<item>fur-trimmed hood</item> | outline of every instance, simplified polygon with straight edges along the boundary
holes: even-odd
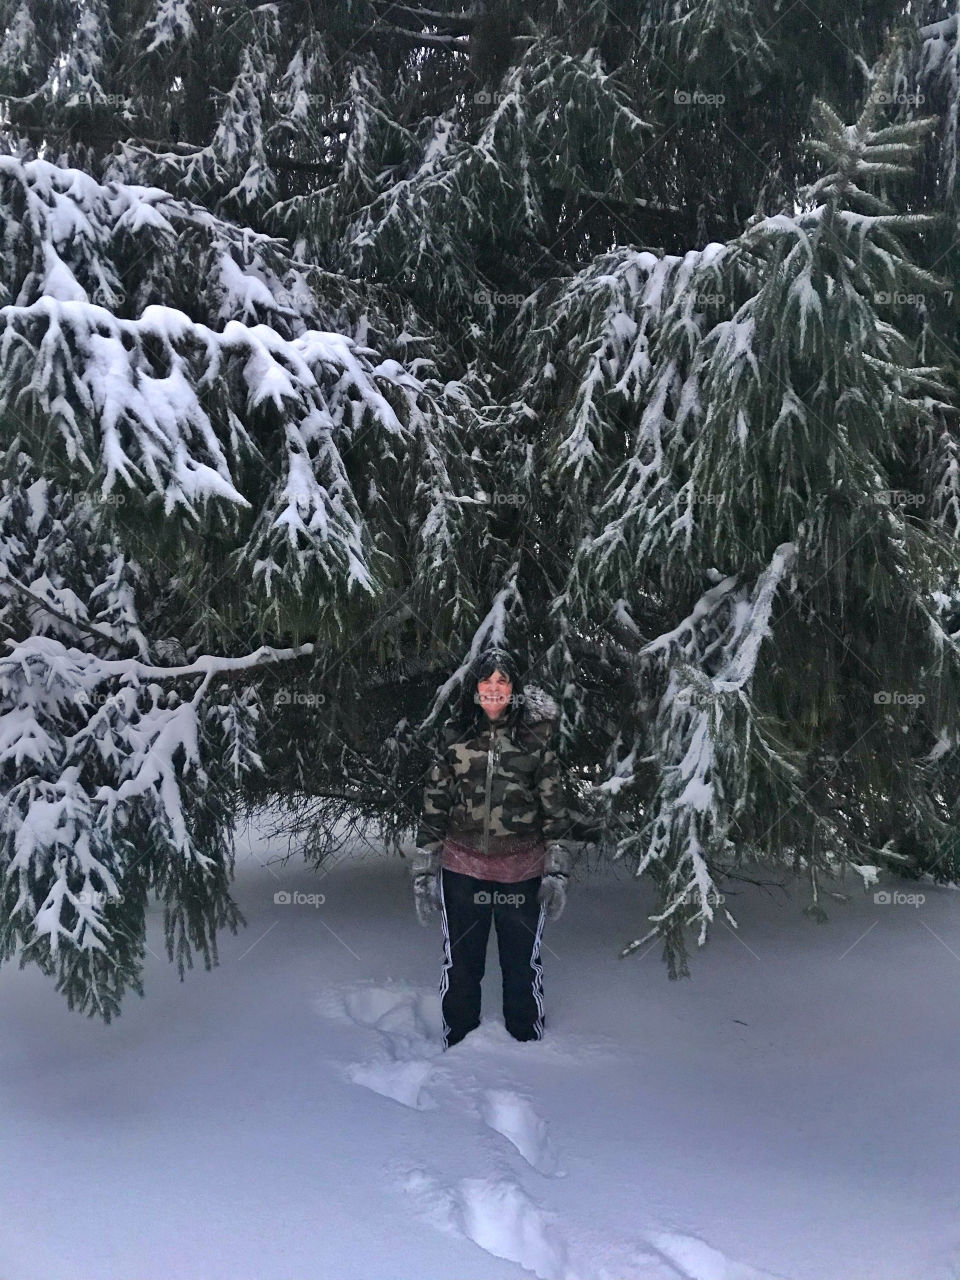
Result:
[[[522,712],[523,718],[527,723],[532,724],[547,720],[558,720],[560,715],[560,708],[554,699],[540,686],[529,684],[524,687],[522,695],[523,703]]]

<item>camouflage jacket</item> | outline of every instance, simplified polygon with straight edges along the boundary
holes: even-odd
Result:
[[[502,717],[493,723],[484,716],[470,737],[450,726],[446,732],[438,756],[428,774],[416,840],[419,849],[441,852],[445,836],[471,846],[485,855],[495,855],[521,840],[563,842],[568,833],[568,814],[564,800],[557,757],[551,743],[559,710],[551,697],[535,686],[525,691],[522,716],[512,732]]]

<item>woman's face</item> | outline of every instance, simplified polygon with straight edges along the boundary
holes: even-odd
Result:
[[[512,690],[512,684],[508,677],[496,669],[490,676],[478,682],[478,695],[480,703],[489,718],[494,720],[501,715],[508,704]]]

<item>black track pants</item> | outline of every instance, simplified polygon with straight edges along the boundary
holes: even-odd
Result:
[[[442,868],[441,873],[441,917],[444,940],[444,960],[440,983],[444,1048],[455,1044],[480,1023],[481,988],[491,917],[495,924],[503,987],[503,1016],[508,1031],[518,1040],[542,1039],[544,1024],[542,970],[539,951],[546,911],[537,903],[540,876],[513,884],[479,879]]]

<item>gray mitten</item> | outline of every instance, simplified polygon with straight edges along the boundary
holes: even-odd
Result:
[[[559,918],[566,906],[566,888],[571,859],[569,853],[563,845],[556,842],[549,844],[546,853],[544,874],[538,893],[538,902],[544,906],[547,919],[552,921]]]
[[[428,925],[441,906],[439,878],[440,862],[440,853],[417,848],[411,864],[411,871],[414,893],[414,904],[419,922],[423,925]]]
[[[558,919],[562,913],[566,903],[566,876],[554,875],[550,874],[543,877],[538,893],[538,902],[546,908],[546,918],[552,921]]]

